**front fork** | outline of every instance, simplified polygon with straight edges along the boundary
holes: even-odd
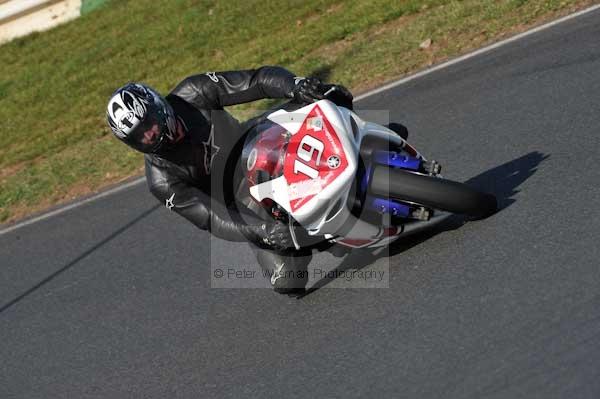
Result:
[[[432,215],[432,211],[418,204],[411,203],[397,199],[384,198],[371,195],[368,191],[369,183],[375,166],[380,165],[392,168],[399,168],[433,176],[437,176],[441,171],[441,166],[435,161],[425,161],[415,150],[411,151],[412,148],[406,142],[404,148],[405,152],[396,151],[376,150],[372,151],[371,159],[366,168],[360,184],[360,195],[364,198],[363,205],[365,209],[371,212],[375,212],[385,217],[396,219],[400,218],[415,219],[424,221],[428,220]],[[411,152],[415,155],[409,155],[410,151]]]

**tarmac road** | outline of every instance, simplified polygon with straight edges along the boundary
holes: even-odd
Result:
[[[371,257],[357,253],[342,261],[324,253],[316,256],[311,270],[364,271],[331,279],[313,275],[311,281],[318,288],[300,300],[282,297],[266,289],[222,289],[210,287],[237,284],[245,277],[214,278],[215,269],[252,268],[247,246],[216,241],[161,206],[141,184],[0,236],[0,398],[333,397],[494,398],[597,398],[600,394],[600,299],[599,234],[600,62],[600,11],[595,11],[359,101],[357,109],[389,109],[392,120],[409,126],[411,143],[443,164],[446,176],[496,193],[503,209],[485,221],[464,223],[455,217],[430,232],[392,246],[390,256]]]

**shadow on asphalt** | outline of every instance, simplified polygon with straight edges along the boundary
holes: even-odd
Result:
[[[499,211],[503,210],[516,201],[513,197],[519,192],[518,187],[520,185],[537,171],[537,168],[542,162],[550,157],[550,155],[534,151],[514,160],[498,166],[480,174],[464,182],[474,188],[497,195]]]
[[[538,167],[549,155],[535,151],[493,168],[465,181],[466,184],[481,191],[492,193],[498,198],[498,213],[510,206],[517,200],[513,198],[519,192],[518,187],[535,173]],[[340,265],[334,269],[334,273],[330,273],[331,276],[342,275],[345,270],[359,270],[371,264],[381,257],[398,255],[441,233],[454,230],[459,228],[469,221],[469,218],[461,215],[451,215],[433,227],[429,230],[402,238],[393,243],[388,249],[376,255],[367,250],[354,250],[350,255],[346,256]],[[326,277],[319,280],[302,295],[297,297],[300,299],[314,292],[332,282],[335,278]]]
[[[92,247],[81,254],[64,266],[37,283],[27,290],[12,300],[0,307],[0,313],[4,312],[37,290],[74,266],[83,259],[111,241],[138,222],[147,217],[147,216],[162,205],[158,204],[147,210],[115,231]]]

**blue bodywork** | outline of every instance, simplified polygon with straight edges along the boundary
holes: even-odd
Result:
[[[421,164],[421,160],[410,156],[397,153],[398,152],[382,151],[378,150],[373,152],[373,162],[378,164],[385,165],[392,167],[413,170],[419,170]]]
[[[372,160],[366,167],[365,172],[360,181],[360,192],[365,197],[367,190],[372,173],[374,164],[383,165],[394,168],[399,168],[418,171],[421,166],[421,160],[417,158],[395,152],[389,151],[377,150],[373,151]],[[410,214],[410,206],[397,201],[385,198],[380,198],[368,195],[365,200],[364,205],[368,210],[384,214],[388,214],[399,217],[408,217]]]
[[[382,214],[389,214],[393,216],[400,217],[407,217],[410,213],[410,208],[409,206],[393,200],[374,197],[368,196],[365,203],[366,208],[372,211],[381,213]]]

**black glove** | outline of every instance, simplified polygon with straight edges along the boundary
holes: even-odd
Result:
[[[328,85],[323,85],[323,91],[325,98],[333,102],[338,106],[342,106],[351,110],[353,109],[353,96],[351,92],[345,87],[341,85],[330,84]]]
[[[312,77],[306,77],[308,78],[303,78],[297,82],[290,95],[296,102],[303,103],[311,103],[326,97],[323,94],[323,85],[320,79]]]
[[[266,223],[256,226],[246,226],[247,230],[251,231],[252,241],[259,245],[277,249],[286,249],[294,246],[292,237],[289,230],[289,226],[276,220],[276,222]]]

